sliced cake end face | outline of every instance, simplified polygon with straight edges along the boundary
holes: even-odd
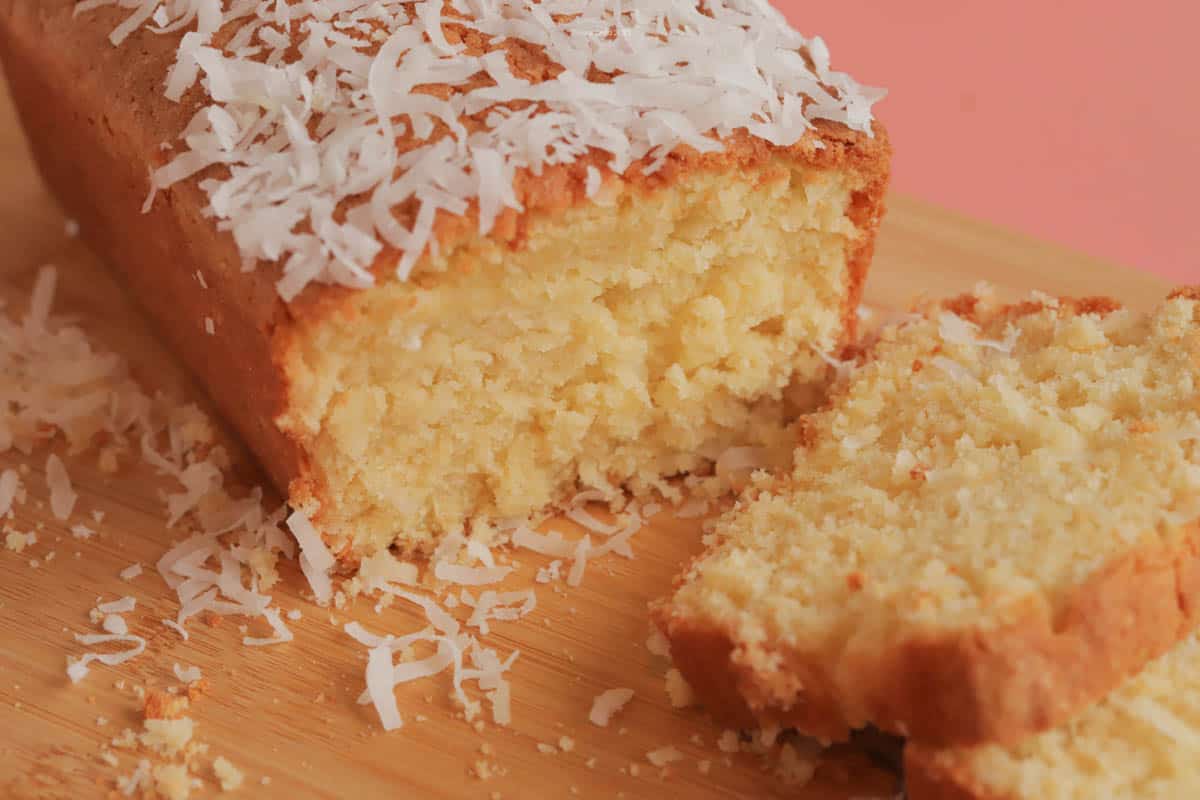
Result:
[[[997,745],[938,750],[911,744],[907,749],[905,770],[911,800],[1147,800],[1175,800],[1200,796],[1200,763],[1195,756],[1200,737],[1200,640],[1194,632],[1103,700],[1066,723],[1007,748]]]
[[[1182,635],[1195,612],[1200,498],[1200,302],[1180,294],[1148,316],[1115,309],[1111,302],[1066,303],[1045,299],[998,311],[975,299],[945,305],[908,324],[885,331],[865,362],[836,388],[829,408],[805,419],[794,474],[738,504],[718,525],[720,543],[691,565],[674,595],[655,612],[669,637],[718,632],[733,642],[726,669],[748,707],[761,717],[790,720],[826,737],[870,723],[932,742],[1010,739],[1051,726],[1102,694]]]
[[[836,351],[848,336],[878,213],[862,204],[880,204],[884,163],[837,169],[819,168],[783,153],[749,168],[694,171],[667,187],[648,191],[611,178],[591,201],[529,226],[520,245],[474,237],[430,260],[413,278],[354,295],[347,310],[305,327],[289,352],[292,406],[283,424],[301,441],[326,496],[335,499],[317,521],[325,531],[351,537],[354,550],[367,553],[396,543],[407,549],[428,549],[443,533],[486,520],[525,517],[590,486],[615,495],[623,485],[637,491],[664,487],[665,477],[706,467],[731,446],[765,448],[772,463],[787,462],[792,447],[788,387],[821,379],[828,368],[822,354]]]

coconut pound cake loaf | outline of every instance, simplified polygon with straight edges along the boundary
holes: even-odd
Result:
[[[777,446],[786,439],[786,389],[822,375],[821,357],[849,338],[883,203],[889,146],[870,109],[881,94],[831,70],[825,45],[799,36],[764,2],[504,2],[356,0],[287,3],[220,0],[0,0],[0,34],[6,73],[45,178],[91,241],[117,268],[279,485],[345,559],[391,545],[425,550],[446,532],[496,519],[523,518],[584,488],[646,490],[671,475],[703,467],[732,445]]]
[[[1200,797],[1200,762],[1196,757],[1196,745],[1200,738],[1200,643],[1195,632],[1101,702],[1061,727],[1037,735],[1010,748],[993,745],[940,751],[909,745],[904,756],[907,793],[912,800],[1176,800]]]
[[[1045,298],[999,310],[974,297],[961,298],[883,333],[862,364],[840,380],[828,408],[807,418],[793,473],[746,496],[716,525],[716,542],[687,569],[673,595],[654,610],[656,620],[670,641],[672,657],[703,703],[735,724],[783,724],[833,740],[869,723],[929,745],[1013,741],[1058,724],[1098,699],[1186,634],[1196,621],[1200,568],[1200,292],[1178,293],[1149,317],[1118,309],[1111,300],[1061,301]]]

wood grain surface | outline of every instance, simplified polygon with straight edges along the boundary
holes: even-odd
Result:
[[[559,591],[539,585],[538,610],[521,622],[495,623],[487,645],[522,652],[513,670],[514,721],[507,730],[488,723],[480,732],[456,715],[448,700],[448,676],[403,686],[397,691],[405,727],[385,734],[369,708],[353,702],[363,687],[365,650],[341,631],[341,624],[355,618],[375,631],[408,632],[424,625],[417,615],[397,607],[376,615],[368,601],[345,610],[322,609],[308,601],[302,577],[291,568],[273,593],[280,608],[301,610],[293,643],[265,648],[243,648],[236,618],[213,627],[193,622],[186,643],[157,621],[175,613],[175,598],[151,566],[185,529],[166,530],[160,492],[167,486],[149,470],[132,466],[105,476],[91,456],[65,457],[79,496],[75,517],[105,512],[97,537],[79,542],[48,512],[43,472],[47,452],[0,455],[0,469],[27,461],[30,501],[16,511],[15,526],[39,530],[39,543],[21,553],[0,550],[0,796],[98,798],[114,792],[116,776],[131,773],[136,758],[124,753],[117,768],[98,760],[100,745],[142,720],[134,687],[175,685],[172,664],[198,665],[212,689],[193,705],[197,738],[244,770],[247,782],[234,796],[274,798],[343,797],[483,798],[716,797],[883,798],[895,796],[898,779],[877,758],[847,747],[825,757],[814,780],[799,792],[773,776],[774,759],[741,752],[729,758],[715,746],[719,732],[698,709],[673,710],[663,689],[667,662],[647,652],[646,602],[664,593],[681,562],[700,547],[700,522],[661,515],[634,537],[635,560],[610,557],[591,565],[581,588]],[[896,196],[882,234],[867,300],[876,307],[903,307],[914,294],[958,292],[983,279],[1013,290],[1114,295],[1132,306],[1147,306],[1163,295],[1165,286],[1152,279]],[[81,241],[65,236],[64,219],[35,174],[6,96],[0,96],[0,302],[21,310],[38,267],[51,262],[60,268],[59,309],[75,313],[97,342],[126,356],[144,385],[205,404],[203,395],[159,343],[136,309]],[[130,628],[150,640],[146,653],[121,667],[96,666],[80,685],[71,686],[65,675],[66,656],[82,651],[71,634],[92,631],[87,614],[99,597],[108,600],[129,593],[139,600]],[[634,701],[605,729],[586,721],[593,696],[615,686],[635,689]],[[647,763],[646,752],[665,745],[676,745],[686,757],[663,771]],[[257,468],[235,442],[229,442],[240,482],[261,483]],[[556,744],[563,735],[574,739],[572,752],[541,753],[537,743]],[[516,584],[531,585],[532,570],[546,560],[525,557]],[[148,567],[141,577],[123,583],[117,572],[137,561]],[[471,772],[481,758],[502,771],[484,782]],[[205,785],[193,797],[216,795],[212,774],[200,770]]]

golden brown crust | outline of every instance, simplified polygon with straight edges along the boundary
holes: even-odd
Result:
[[[999,630],[948,632],[942,636],[914,637],[884,651],[854,658],[835,658],[768,643],[745,644],[731,631],[673,613],[668,605],[655,606],[654,619],[671,643],[672,658],[703,704],[718,718],[733,725],[776,723],[832,740],[846,739],[851,729],[869,723],[932,747],[964,746],[987,742],[1011,744],[1030,734],[1054,727],[1116,687],[1121,681],[1170,648],[1195,625],[1200,597],[1200,524],[1196,524],[1178,548],[1135,551],[1105,567],[1076,590],[1062,614],[1052,620],[1044,611],[1031,609],[1025,619]],[[847,719],[846,708],[864,709],[865,717]]]
[[[301,445],[278,427],[275,421],[289,409],[287,355],[306,327],[320,324],[332,315],[352,313],[356,290],[311,284],[293,303],[283,303],[274,287],[282,266],[265,264],[246,272],[231,236],[220,233],[202,211],[207,203],[198,185],[212,169],[160,193],[149,214],[139,213],[148,188],[148,172],[173,157],[159,145],[177,139],[203,98],[195,88],[178,104],[164,98],[162,80],[174,60],[177,37],[137,31],[118,48],[106,38],[128,11],[107,6],[74,18],[74,0],[0,0],[0,55],[40,167],[52,189],[98,251],[117,268],[158,327],[210,391],[217,405],[257,454],[275,484],[296,504],[313,513],[333,500]],[[637,163],[621,178],[627,186],[645,192],[668,186],[696,170],[742,170],[782,155],[817,168],[856,170],[864,187],[854,198],[853,215],[865,234],[850,255],[849,295],[844,315],[851,336],[886,189],[890,146],[881,125],[873,138],[821,121],[816,131],[790,148],[776,148],[742,133],[729,138],[722,153],[703,154],[684,148],[670,156],[659,171],[647,176]],[[541,176],[518,173],[515,186],[526,213],[505,212],[491,236],[520,248],[530,222],[588,201],[585,189],[588,165],[602,166],[605,157],[598,151],[573,164],[547,167]],[[475,235],[474,208],[462,217],[439,215],[434,232],[444,249]],[[518,73],[533,75],[548,68],[536,54],[519,47],[509,58]],[[372,267],[386,281],[400,253],[387,248]],[[205,334],[204,318],[212,318],[216,335]]]

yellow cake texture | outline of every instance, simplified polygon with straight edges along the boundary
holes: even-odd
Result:
[[[939,751],[910,746],[906,753],[905,773],[908,781],[908,796],[913,800],[1183,800],[1200,796],[1200,760],[1195,756],[1200,739],[1200,638],[1194,633],[1102,701],[1060,727],[1036,735],[1010,748],[993,745]]]
[[[717,523],[712,544],[681,576],[676,591],[654,610],[678,667],[711,709],[739,724],[784,724],[833,740],[869,723],[928,744],[1012,742],[1065,721],[1186,635],[1196,617],[1200,578],[1200,308],[1195,291],[1180,291],[1149,316],[1122,310],[1111,300],[1070,301],[1041,297],[1015,307],[998,307],[977,296],[959,298],[885,331],[834,388],[829,407],[804,419],[792,474],[760,483]]]
[[[729,447],[746,446],[791,450],[788,386],[822,380],[828,367],[821,354],[837,351],[846,336],[851,253],[862,234],[847,215],[862,176],[803,168],[782,159],[753,170],[700,174],[647,196],[614,183],[602,199],[532,227],[522,248],[515,251],[489,240],[473,240],[431,262],[414,282],[393,282],[353,297],[354,311],[305,329],[288,361],[297,401],[283,423],[321,467],[326,492],[337,498],[334,528],[351,532],[360,551],[390,544],[397,532],[421,545],[476,518],[520,518],[590,487],[615,498],[623,490],[667,490],[666,477],[707,467]]]

